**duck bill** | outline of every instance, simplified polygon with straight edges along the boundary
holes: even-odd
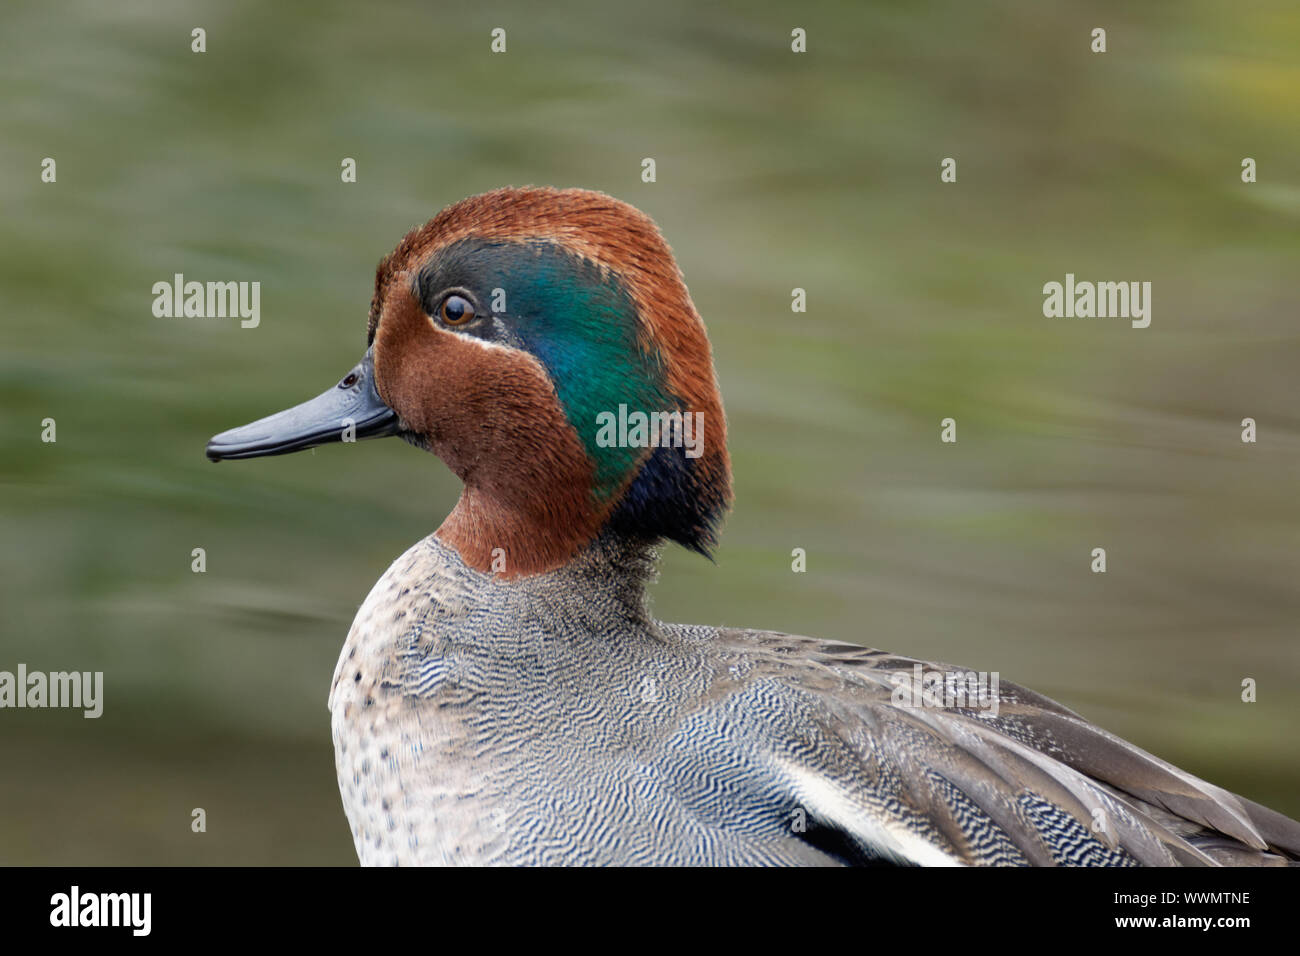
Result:
[[[222,432],[211,439],[206,448],[206,456],[213,461],[253,458],[285,454],[336,442],[346,442],[393,435],[399,432],[398,416],[381,398],[376,390],[372,348],[359,363],[335,386],[306,402],[248,424]]]

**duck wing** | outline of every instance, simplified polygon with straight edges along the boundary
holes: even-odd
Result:
[[[1018,685],[997,681],[983,698],[934,707],[909,696],[920,676],[972,688],[967,670],[854,646],[767,631],[720,629],[715,646],[722,662],[711,705],[729,711],[731,721],[761,735],[769,770],[806,816],[805,838],[839,861],[963,865],[1284,865],[1300,858],[1300,823],[1202,780],[1101,729],[1060,704]],[[764,727],[753,726],[755,711],[776,715]]]

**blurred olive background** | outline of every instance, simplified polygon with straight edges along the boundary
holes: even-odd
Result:
[[[1300,413],[1296,267],[1300,248],[1300,9],[1293,3],[909,3],[554,4],[7,2],[0,16],[0,669],[104,671],[104,717],[60,711],[0,711],[0,863],[354,863],[335,783],[325,695],[354,610],[392,559],[439,524],[459,490],[440,462],[396,441],[214,467],[202,456],[207,437],[318,393],[360,356],[375,264],[407,230],[455,199],[504,184],[580,185],[607,191],[653,214],[673,246],[712,338],[729,419],[738,500],[715,565],[677,549],[667,552],[654,610],[664,618],[777,628],[1001,671],[1211,781],[1299,816]],[[1136,331],[1123,319],[1044,319],[1041,287],[1065,277],[1153,282],[1152,327]],[[261,321],[154,318],[151,285],[181,272],[190,280],[261,281]],[[958,444],[939,443],[940,419],[957,419]],[[507,29],[507,54],[488,52],[492,27]],[[1108,549],[1108,574],[1089,572],[1093,547]],[[1094,26],[1107,28],[1109,53],[1089,52]],[[942,158],[958,159],[958,183],[939,182]],[[808,30],[808,53],[790,52],[791,28]],[[1258,160],[1259,183],[1240,182],[1244,156]],[[1240,442],[1245,416],[1259,421],[1259,443]],[[807,289],[808,313],[791,314],[792,288]],[[808,550],[808,573],[791,573],[792,548]],[[57,184],[39,182],[45,156],[57,159]],[[43,418],[57,419],[57,444],[39,441]],[[1258,703],[1240,702],[1244,677],[1258,680]],[[356,158],[358,182],[340,182],[342,158]],[[658,183],[640,181],[642,158],[656,158]],[[190,52],[193,27],[207,29],[207,53]],[[194,807],[207,810],[207,833],[190,832]],[[206,548],[207,573],[191,573],[193,548]]]

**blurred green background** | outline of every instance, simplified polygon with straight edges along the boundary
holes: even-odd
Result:
[[[397,441],[335,446],[296,456],[214,467],[202,457],[207,437],[318,393],[360,355],[375,264],[406,231],[455,199],[504,184],[578,185],[605,190],[650,212],[671,241],[712,337],[729,419],[738,500],[715,565],[677,549],[667,554],[654,608],[662,618],[790,630],[993,670],[1054,697],[1169,761],[1292,815],[1300,815],[1300,592],[1300,431],[1297,263],[1300,250],[1300,9],[1293,3],[912,3],[553,4],[6,2],[0,17],[0,668],[104,670],[105,715],[88,721],[75,711],[0,711],[0,863],[355,863],[337,793],[325,700],[337,654],[357,606],[391,560],[439,523],[458,491],[442,464]],[[1152,281],[1153,324],[1043,318],[1041,286],[1069,272],[1083,279]],[[151,285],[178,272],[197,280],[261,281],[261,322],[153,318]],[[1091,548],[1108,549],[1109,573],[1089,573]],[[940,159],[958,159],[958,183],[939,183]],[[791,288],[808,289],[808,314],[790,313]],[[808,574],[790,573],[791,548],[808,549]],[[508,53],[489,54],[491,28],[507,29]],[[940,444],[939,421],[957,419],[959,443]],[[1258,445],[1239,441],[1244,416],[1259,421]],[[791,28],[808,30],[808,54],[790,53]],[[1258,160],[1259,183],[1240,182],[1242,157]],[[340,183],[341,158],[357,159],[359,182]],[[1108,29],[1108,53],[1089,52],[1094,26]],[[57,419],[57,444],[40,443],[42,418]],[[1242,678],[1258,680],[1258,703],[1240,702]],[[192,27],[207,29],[207,53],[190,52]],[[45,156],[57,159],[57,184],[39,182]],[[207,549],[207,573],[191,573],[192,548]],[[657,159],[658,183],[640,182],[645,156]],[[193,807],[207,810],[207,833],[190,832]]]

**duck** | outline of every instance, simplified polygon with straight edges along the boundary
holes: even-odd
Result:
[[[667,623],[653,618],[647,598],[661,548],[675,544],[711,558],[733,496],[725,417],[708,336],[670,247],[650,217],[619,199],[585,189],[507,187],[457,201],[405,236],[377,268],[363,358],[341,380],[313,400],[212,437],[205,452],[214,461],[273,456],[332,443],[395,436],[440,458],[463,483],[459,499],[439,527],[396,559],[361,603],[340,654],[328,698],[339,790],[362,865],[768,865],[1205,866],[1294,864],[1300,857],[1300,823],[1160,760],[1038,693],[1006,681],[963,696],[971,671],[850,644],[763,630]]]

